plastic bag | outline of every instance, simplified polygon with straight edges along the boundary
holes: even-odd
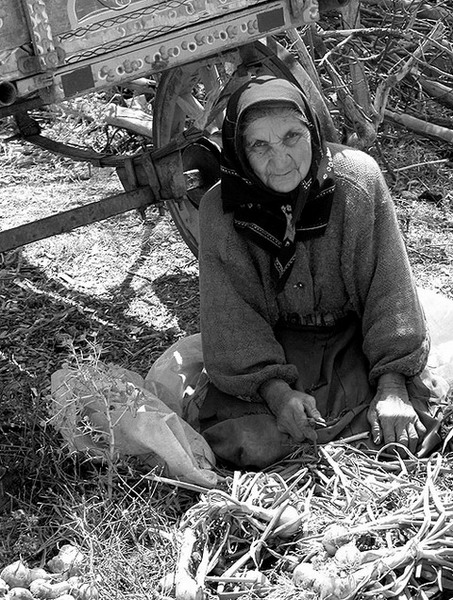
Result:
[[[453,301],[445,296],[430,290],[419,288],[418,292],[425,314],[427,321],[431,339],[431,350],[428,359],[427,366],[431,372],[446,380],[449,385],[453,387]]]
[[[199,412],[207,391],[209,379],[204,367],[201,339],[201,334],[198,333],[178,340],[157,359],[150,369],[145,379],[145,387],[154,393],[195,429],[199,431]]]
[[[154,394],[145,387],[143,378],[136,373],[97,361],[96,364],[85,364],[76,369],[68,367],[55,372],[51,379],[52,401],[52,423],[59,430],[71,449],[86,452],[95,457],[131,455],[140,457],[143,462],[151,466],[158,464],[165,466],[168,475],[186,482],[209,487],[216,486],[217,477],[212,468],[215,464],[215,458],[205,439]]]
[[[145,388],[154,393],[177,414],[182,417],[184,416],[184,399],[192,395],[197,388],[204,366],[200,334],[194,334],[178,340],[161,355],[151,367],[145,379]]]
[[[448,342],[453,342],[453,301],[447,297],[431,290],[419,288],[418,292],[426,317],[428,323],[433,347]]]

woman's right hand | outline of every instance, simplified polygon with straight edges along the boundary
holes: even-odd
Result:
[[[310,395],[296,390],[292,390],[293,394],[282,401],[276,414],[277,426],[280,431],[289,434],[295,441],[300,442],[305,439],[316,440],[317,436],[314,427],[314,421],[322,419],[320,414],[316,407],[316,402],[314,397]]]
[[[306,393],[292,389],[284,380],[273,379],[262,385],[260,389],[260,393],[276,418],[278,428],[281,432],[289,434],[295,441],[300,442],[306,439],[313,440],[317,438],[316,432],[313,426],[315,421],[323,421],[322,417],[316,406],[316,402],[314,397]]]

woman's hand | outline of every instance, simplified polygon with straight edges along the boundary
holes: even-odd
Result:
[[[295,441],[300,442],[306,439],[316,440],[316,432],[313,427],[315,421],[324,421],[316,407],[316,402],[314,397],[306,393],[292,389],[284,380],[273,379],[262,385],[260,389],[260,393],[265,400],[276,419],[278,428],[281,432],[289,434]]]
[[[426,429],[421,422],[409,399],[403,375],[396,373],[389,373],[379,377],[377,392],[370,405],[367,415],[374,443],[378,444],[385,443],[397,442],[407,447],[411,452],[415,453],[419,440],[426,433]]]
[[[278,428],[281,432],[287,433],[296,441],[300,442],[305,439],[316,440],[317,436],[314,426],[314,420],[323,420],[316,406],[316,402],[314,397],[310,395],[296,390],[292,390],[293,394],[283,399],[275,414]]]

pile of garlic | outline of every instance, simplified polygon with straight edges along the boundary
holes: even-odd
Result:
[[[19,560],[3,568],[0,573],[0,600],[6,600],[98,600],[98,592],[95,585],[83,581],[80,575],[82,566],[85,561],[85,557],[78,548],[70,544],[65,544],[60,549],[58,554],[47,563],[47,569],[41,568],[29,568],[26,564]]]
[[[322,540],[322,551],[312,557],[311,561],[299,563],[293,571],[293,581],[296,587],[300,592],[309,591],[309,598],[315,597],[321,600],[327,599],[332,600],[342,600],[346,598],[350,598],[357,586],[356,575],[364,560],[365,554],[360,552],[347,528],[340,525],[333,524],[326,528]],[[302,592],[300,598],[304,597]]]

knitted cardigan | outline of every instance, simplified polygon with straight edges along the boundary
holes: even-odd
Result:
[[[353,312],[360,318],[363,337],[363,351],[369,362],[371,384],[385,372],[398,372],[409,377],[420,373],[426,363],[429,345],[424,315],[420,305],[403,240],[399,229],[392,199],[382,174],[375,160],[364,152],[335,144],[329,144],[333,155],[336,188],[330,220],[324,236],[297,244],[296,261],[284,289],[278,295],[271,278],[269,254],[238,233],[233,224],[233,214],[223,212],[219,184],[211,189],[202,200],[200,208],[200,247],[199,251],[201,330],[205,366],[211,380],[220,390],[245,399],[261,401],[258,390],[262,383],[272,378],[280,378],[293,385],[298,377],[296,366],[286,363],[284,351],[275,338],[274,331],[278,324],[295,327],[306,324],[329,324]]]

